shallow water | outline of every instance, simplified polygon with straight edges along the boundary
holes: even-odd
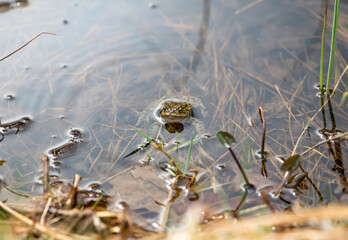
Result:
[[[52,161],[51,175],[70,182],[75,172],[83,176],[82,187],[96,182],[117,201],[124,199],[137,214],[153,221],[159,221],[163,211],[154,201],[166,202],[169,174],[158,169],[168,160],[161,154],[148,149],[154,158],[147,167],[140,163],[147,159],[144,151],[123,159],[143,142],[143,137],[130,126],[136,124],[140,113],[153,102],[163,97],[180,99],[184,96],[195,96],[201,99],[209,115],[201,119],[208,134],[213,135],[219,130],[229,131],[237,138],[235,149],[253,182],[260,189],[268,186],[275,187],[281,180],[280,161],[277,156],[289,157],[308,119],[321,107],[315,88],[318,82],[323,6],[322,2],[264,1],[257,2],[233,1],[176,1],[158,2],[139,1],[135,2],[109,0],[102,3],[91,1],[30,1],[28,6],[15,8],[0,13],[1,26],[0,51],[4,56],[40,32],[45,31],[56,33],[58,36],[44,35],[16,54],[0,63],[1,122],[5,123],[28,115],[32,120],[24,129],[6,134],[0,145],[0,158],[8,162],[0,168],[2,180],[12,188],[30,195],[41,194],[40,176],[41,155],[70,142],[70,129],[82,130],[82,140]],[[223,186],[233,208],[240,196],[241,177],[225,148],[219,145],[215,138],[194,145],[191,166],[199,170],[199,179],[205,187],[199,193],[201,201],[209,206],[218,201],[214,195],[217,186]],[[335,165],[333,159],[314,154],[304,160],[303,165],[314,183],[322,192],[325,202],[342,199],[342,174],[331,170]],[[260,162],[253,154],[259,150],[262,127],[258,115],[258,106],[264,107],[267,129],[266,146],[269,155],[267,164],[269,179],[260,176]],[[347,89],[345,74],[332,101],[336,130],[347,131],[347,103],[339,107],[342,95]],[[338,75],[344,70],[347,57],[347,17],[344,13],[347,6],[343,3],[337,46]],[[310,126],[297,150],[299,154],[323,139],[316,133],[324,126],[320,112]],[[168,142],[189,140],[194,126],[187,124],[183,133],[178,136],[161,131],[162,138]],[[307,182],[309,189],[302,190],[302,201],[310,205],[318,205],[318,197],[313,187]],[[343,142],[334,151],[342,151],[343,167],[347,165],[347,143]],[[185,161],[188,151],[187,147],[171,153],[181,161]],[[332,129],[329,112],[326,107],[326,128]],[[317,150],[327,157],[329,147],[325,144]],[[147,133],[151,132],[151,123],[138,126]],[[274,199],[277,210],[289,205]],[[181,214],[176,206],[171,218]],[[261,203],[252,201],[245,206],[253,206]],[[187,200],[178,199],[179,205]],[[15,96],[10,101],[8,95]]]

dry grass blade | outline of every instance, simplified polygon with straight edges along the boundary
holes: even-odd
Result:
[[[346,139],[347,139],[348,133],[347,131],[346,133],[338,134],[336,136],[329,139],[326,139],[316,144],[312,147],[301,153],[300,156],[302,156],[308,153],[316,148],[321,145],[329,141],[335,140]]]
[[[236,222],[226,221],[221,221],[220,224],[208,225],[196,225],[192,224],[184,229],[173,233],[170,239],[177,239],[174,237],[179,237],[189,239],[259,239],[345,239],[348,232],[347,228],[343,228],[342,224],[337,223],[337,221],[348,220],[348,206],[331,206],[326,208],[310,209],[302,210],[296,213],[278,213],[266,216],[245,218]],[[298,229],[293,229],[294,224],[304,227]],[[163,237],[155,238],[151,239],[164,239]],[[278,231],[272,231],[275,227]]]
[[[57,34],[46,32],[42,32],[40,33],[30,40],[25,44],[19,48],[12,52],[6,56],[0,59],[0,62],[11,56],[25,47],[33,41],[40,36],[44,34],[55,35]]]
[[[348,69],[348,65],[347,65],[337,81],[336,85],[335,85],[331,94],[327,99],[325,102],[312,117],[308,120],[308,124],[312,122],[315,118],[320,111],[321,113],[321,111],[324,107],[329,101],[329,100],[334,94],[337,88],[343,77],[347,71]],[[297,148],[302,138],[302,137],[306,131],[306,128],[304,128],[297,141],[294,147],[291,155],[295,155],[296,151]]]
[[[50,235],[52,237],[57,239],[68,240],[78,239],[79,238],[74,238],[68,235],[64,234],[61,233],[57,231],[47,227],[39,223],[37,223],[21,214],[7,206],[6,204],[1,201],[0,202],[0,207],[22,222],[28,225],[33,227],[36,230],[42,233]]]

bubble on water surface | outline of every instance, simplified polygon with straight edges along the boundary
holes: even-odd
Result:
[[[215,167],[219,170],[220,170],[220,171],[225,169],[227,167],[223,164],[219,164]]]
[[[153,3],[149,3],[148,5],[150,9],[155,9],[159,6],[157,4]]]
[[[9,101],[14,99],[14,96],[12,94],[8,94],[7,96],[6,94],[6,99],[9,100]]]

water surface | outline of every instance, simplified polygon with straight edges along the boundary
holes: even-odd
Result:
[[[1,25],[0,51],[4,56],[42,31],[54,32],[58,36],[44,35],[24,49],[1,63],[0,95],[1,123],[8,122],[26,116],[32,119],[25,129],[7,134],[0,144],[0,158],[8,161],[1,169],[1,178],[9,187],[30,195],[40,194],[42,190],[39,183],[42,154],[70,142],[70,129],[81,130],[84,140],[76,144],[67,153],[52,161],[51,175],[62,180],[70,181],[75,173],[83,175],[82,188],[96,182],[117,201],[124,200],[139,215],[151,221],[159,221],[164,210],[153,201],[167,202],[169,188],[169,174],[159,169],[168,162],[164,155],[149,149],[153,158],[148,165],[142,163],[147,161],[146,152],[140,152],[124,159],[126,155],[136,149],[145,140],[129,125],[135,125],[141,112],[155,101],[162,98],[179,98],[193,96],[200,98],[209,115],[200,119],[206,127],[206,133],[214,136],[219,129],[232,133],[237,140],[234,149],[246,168],[251,181],[259,189],[278,186],[282,177],[280,157],[290,157],[303,128],[321,105],[314,86],[318,84],[323,5],[320,1],[247,1],[171,1],[151,3],[147,1],[63,1],[49,2],[36,0],[23,7],[13,8],[0,13]],[[215,212],[222,211],[215,193],[219,187],[225,190],[231,208],[235,208],[240,200],[242,180],[241,176],[224,147],[220,146],[215,138],[194,145],[191,166],[199,171],[198,181],[204,185],[199,192],[200,201],[213,207]],[[305,180],[306,188],[302,189],[301,200],[310,205],[322,204],[315,188],[319,189],[325,202],[342,200],[345,196],[345,172],[336,170],[346,167],[347,143],[333,144],[334,152],[343,156],[335,161],[327,143],[304,159],[303,164],[314,185]],[[296,149],[299,154],[323,139],[319,129],[347,131],[347,104],[339,105],[343,93],[347,91],[346,74],[332,100],[332,114],[325,108],[325,124],[321,112],[309,123],[309,129]],[[337,43],[337,77],[347,65],[347,17],[344,13],[347,6],[343,3]],[[264,109],[267,122],[266,148],[269,153],[267,163],[268,179],[260,175],[261,163],[255,154],[260,148],[262,125],[257,114],[260,106]],[[174,135],[161,130],[161,139],[169,143],[189,141],[193,127],[189,123],[182,134]],[[174,220],[188,202],[186,198],[180,197],[171,215]],[[185,161],[189,151],[187,147],[171,153],[180,161]],[[279,211],[290,205],[286,202],[274,199],[272,203]],[[250,196],[246,207],[264,204],[255,196]],[[290,202],[300,193],[290,189],[284,197]],[[151,124],[144,123],[139,127],[148,135],[151,131]],[[10,199],[16,198],[13,194],[4,193]],[[328,57],[328,44],[324,55]],[[15,96],[11,101],[7,95]],[[341,166],[336,166],[341,158]],[[113,202],[110,208],[116,208]]]

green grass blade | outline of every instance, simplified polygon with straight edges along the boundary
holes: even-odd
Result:
[[[168,168],[166,168],[164,169],[174,177],[175,177],[178,175],[170,169]]]
[[[327,77],[326,92],[328,95],[330,91],[330,83],[333,65],[334,60],[334,56],[336,39],[337,24],[338,20],[339,8],[339,0],[335,0],[334,14],[333,19],[333,24],[332,31],[331,44],[330,55],[328,71]]]
[[[172,152],[190,145],[191,143],[191,141],[187,141],[185,142],[180,144],[171,149],[170,148],[167,152],[168,154]],[[203,137],[198,137],[193,140],[193,144],[195,144],[203,139]],[[214,138],[213,136],[212,138]]]
[[[129,125],[135,129],[143,136],[151,143],[154,141],[139,129],[136,127],[131,125]]]
[[[322,43],[321,52],[320,69],[320,90],[322,94],[323,92],[323,65],[324,53],[325,37],[326,26],[327,16],[327,4],[326,6],[324,16],[323,30],[322,35]]]
[[[346,99],[348,95],[348,91],[344,93],[342,97],[340,102],[340,106],[343,107]]]
[[[194,135],[194,131],[192,131],[190,146],[188,155],[185,166],[183,173],[184,176],[188,170],[189,165],[191,157],[192,150],[193,144]]]

